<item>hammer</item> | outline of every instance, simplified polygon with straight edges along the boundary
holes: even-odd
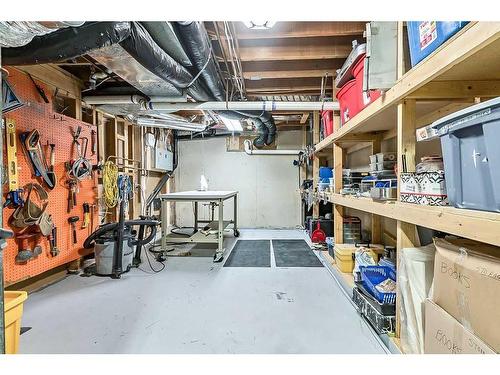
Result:
[[[76,244],[77,242],[77,241],[76,222],[79,221],[79,217],[77,216],[73,216],[69,218],[68,219],[68,223],[70,223],[72,228],[73,234],[73,244]]]

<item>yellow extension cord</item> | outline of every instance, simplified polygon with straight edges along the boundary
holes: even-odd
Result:
[[[118,202],[118,188],[117,184],[118,176],[118,168],[115,163],[111,161],[107,161],[104,165],[103,170],[103,192],[104,202],[107,208],[111,208],[115,207]]]

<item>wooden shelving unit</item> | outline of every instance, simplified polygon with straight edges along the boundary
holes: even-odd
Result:
[[[348,153],[366,147],[371,147],[372,153],[380,152],[381,142],[392,137],[397,139],[398,171],[402,170],[402,154],[406,157],[407,171],[415,171],[416,129],[429,124],[442,117],[481,100],[500,95],[500,22],[471,22],[420,64],[405,72],[404,28],[401,21],[398,30],[398,79],[395,85],[341,128],[339,116],[334,116],[334,133],[315,144],[316,156],[313,165],[313,174],[317,176],[320,159],[327,153],[333,156],[335,175],[335,192],[322,195],[333,204],[335,241],[339,244],[343,238],[342,221],[346,208],[360,210],[371,214],[372,243],[381,242],[381,217],[396,219],[397,249],[420,246],[416,225],[453,234],[494,245],[500,246],[500,214],[449,207],[433,207],[403,203],[398,200],[393,202],[381,202],[366,198],[341,195],[342,183],[342,173]],[[399,316],[397,316],[396,341],[399,336]]]

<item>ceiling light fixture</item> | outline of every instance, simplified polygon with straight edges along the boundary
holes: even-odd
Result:
[[[243,22],[247,28],[255,30],[270,29],[276,24],[276,21],[243,21]]]
[[[231,119],[221,116],[220,117],[221,119],[224,124],[228,130],[233,132],[238,131],[240,132],[243,131],[243,128],[240,121]]]

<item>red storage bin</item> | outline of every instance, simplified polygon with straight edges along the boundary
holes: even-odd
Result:
[[[356,91],[358,95],[359,105],[360,111],[372,102],[379,98],[382,93],[378,90],[370,90],[367,92],[363,92],[364,65],[365,59],[361,58],[355,65],[353,68],[353,74],[355,78],[356,84]]]
[[[354,79],[349,81],[337,92],[336,97],[339,102],[341,122],[342,126],[353,117],[361,110],[360,105],[361,101],[359,98],[361,95],[356,91],[357,89],[356,80]]]
[[[323,133],[325,138],[331,134],[333,133],[333,111],[322,111],[321,114],[323,126]]]

